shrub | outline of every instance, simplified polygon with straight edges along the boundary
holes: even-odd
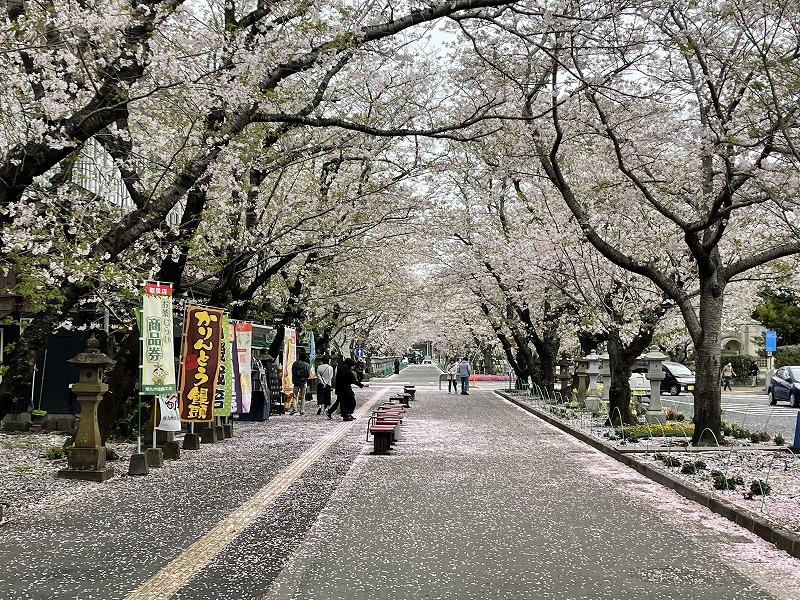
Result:
[[[753,443],[765,442],[770,441],[771,437],[765,430],[760,432],[756,431],[751,433],[750,438]]]
[[[667,456],[662,459],[662,462],[668,467],[681,467],[682,465],[680,460],[672,456]]]
[[[695,461],[688,461],[684,463],[681,468],[681,473],[686,474],[694,474],[706,468],[706,463],[700,459]]]
[[[116,449],[112,447],[106,446],[106,459],[109,460],[113,461],[115,460],[119,460],[120,458],[119,454]]]
[[[785,440],[783,436],[779,433],[776,433],[773,437],[774,444],[780,446],[785,445]]]
[[[64,458],[64,449],[59,446],[55,446],[48,448],[45,452],[45,458],[49,460],[56,460]]]
[[[738,476],[732,476],[728,477],[722,472],[714,469],[711,473],[715,489],[724,490],[731,490],[735,489],[737,485],[743,485],[743,479]]]
[[[751,495],[761,495],[765,496],[769,494],[771,490],[771,486],[766,482],[758,479],[751,482],[750,489]]]

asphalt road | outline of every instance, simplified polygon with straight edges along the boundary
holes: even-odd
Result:
[[[789,444],[794,440],[796,427],[800,410],[792,407],[787,403],[780,403],[774,406],[770,405],[766,394],[759,388],[753,391],[744,388],[735,389],[733,393],[728,392],[722,393],[722,404],[723,418],[730,423],[738,423],[742,428],[752,431],[765,431],[772,435],[779,432]],[[661,395],[662,407],[670,408],[683,413],[687,419],[691,419],[693,415],[693,396],[688,394],[677,396]]]

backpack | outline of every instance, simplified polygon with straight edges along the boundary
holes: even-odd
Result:
[[[310,373],[309,365],[306,363],[298,360],[293,363],[292,368],[292,382],[296,385],[301,384],[307,381],[309,377]]]

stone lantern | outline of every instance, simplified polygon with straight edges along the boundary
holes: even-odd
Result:
[[[600,402],[597,392],[597,378],[600,372],[599,363],[600,356],[598,355],[596,350],[592,350],[585,358],[586,364],[586,374],[588,378],[588,388],[587,395],[584,401],[587,408],[593,414],[599,414]]]
[[[571,395],[571,391],[572,377],[569,371],[570,362],[568,352],[562,352],[561,359],[559,363],[559,375],[561,395],[563,401],[568,402]]]
[[[651,389],[651,394],[649,406],[645,416],[648,423],[653,423],[657,422],[662,423],[666,423],[666,415],[663,413],[660,398],[661,381],[665,378],[662,367],[662,362],[670,357],[663,353],[654,345],[649,348],[647,353],[643,354],[642,358],[648,362],[648,370],[647,377],[650,381]]]
[[[81,407],[80,419],[75,437],[75,445],[68,452],[68,468],[58,471],[58,477],[63,478],[96,481],[104,481],[113,476],[113,469],[106,466],[106,450],[101,441],[97,417],[97,408],[109,386],[101,381],[106,367],[114,366],[115,361],[99,351],[99,342],[93,335],[87,342],[86,350],[66,362],[80,367],[79,381],[71,386]]]

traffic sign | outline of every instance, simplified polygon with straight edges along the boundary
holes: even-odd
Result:
[[[766,346],[765,348],[766,352],[775,352],[777,344],[777,335],[775,330],[767,330],[765,333],[765,342]]]

